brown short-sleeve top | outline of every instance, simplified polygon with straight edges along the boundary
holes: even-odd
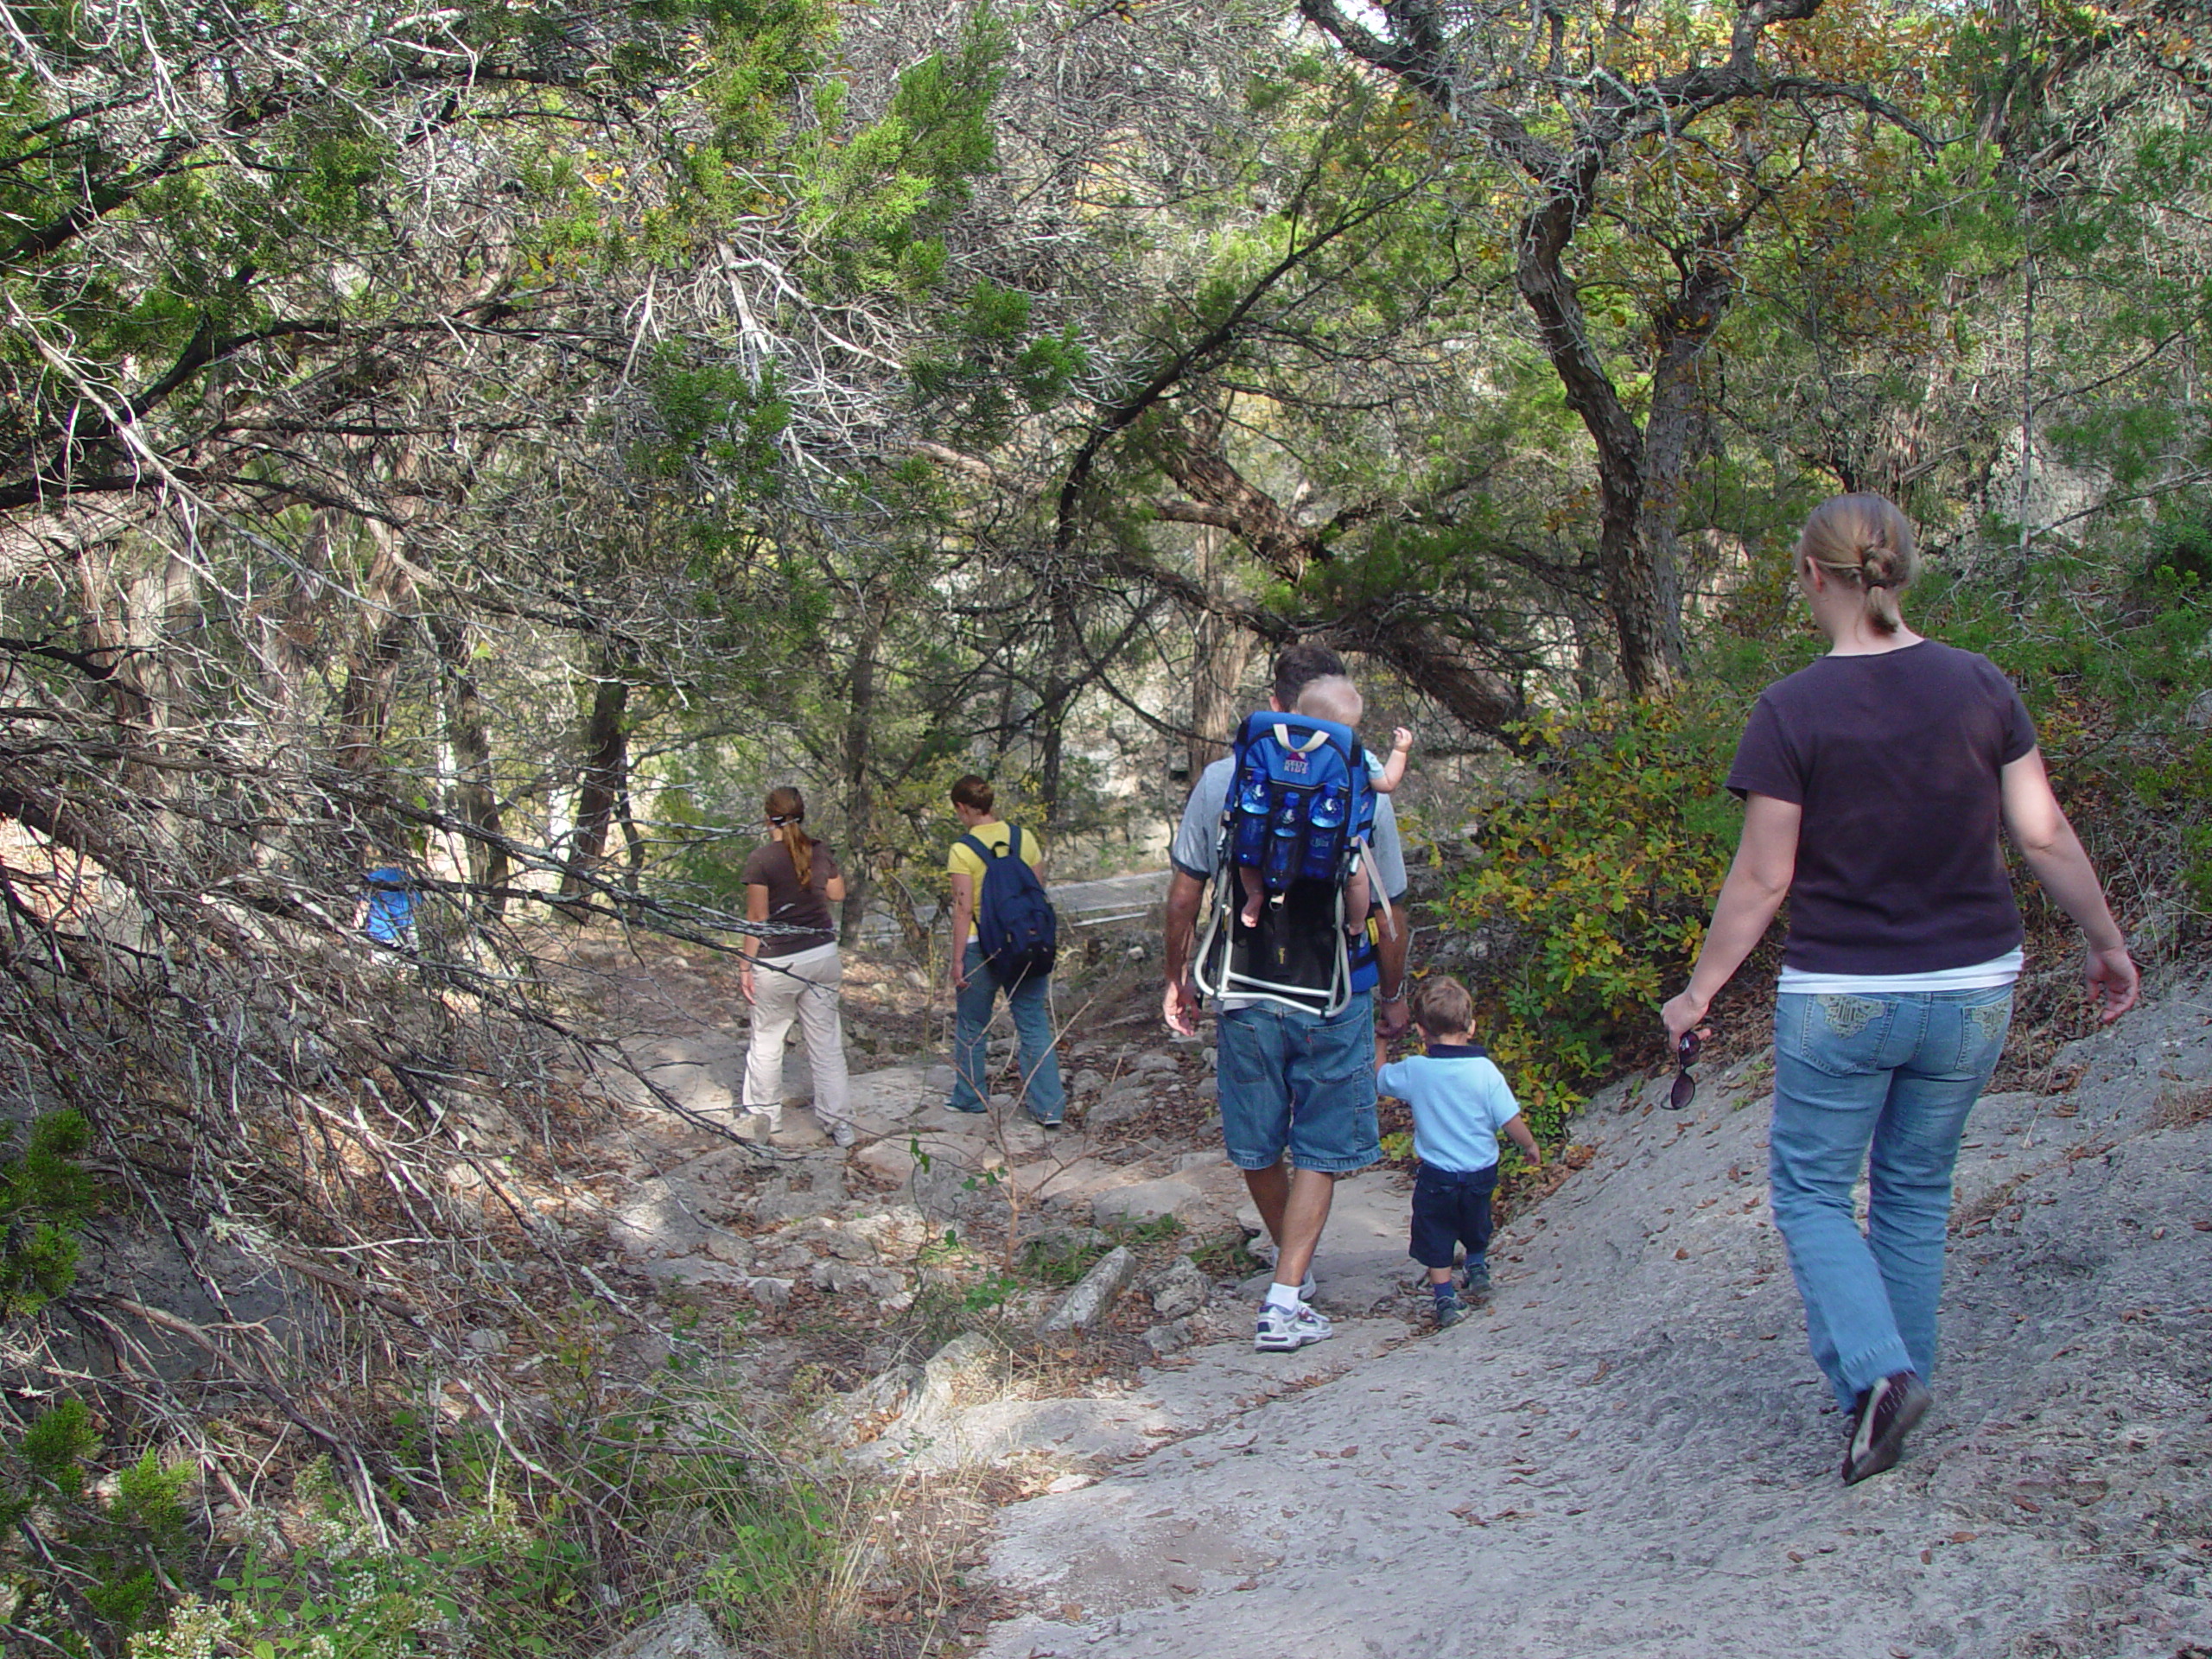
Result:
[[[811,843],[811,866],[809,882],[802,888],[788,848],[779,841],[760,846],[749,857],[742,876],[747,886],[765,886],[768,892],[768,919],[779,931],[761,938],[759,956],[772,959],[786,957],[835,942],[836,931],[826,893],[827,884],[842,873],[826,842],[817,841]]]
[[[1969,966],[2000,957],[2021,944],[2024,933],[1999,843],[2002,768],[2036,747],[2036,729],[2016,690],[1995,665],[1980,655],[1926,639],[1883,654],[1823,657],[1763,692],[1741,740],[1726,785],[1739,796],[1755,792],[1801,805],[1803,813],[1790,895],[1786,967],[1834,974],[1907,974]]]

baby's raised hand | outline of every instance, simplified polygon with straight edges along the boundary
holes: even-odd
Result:
[[[1402,726],[1393,729],[1393,751],[1408,752],[1414,738],[1411,729]]]

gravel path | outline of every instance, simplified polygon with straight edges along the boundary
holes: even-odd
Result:
[[[2099,1656],[2167,1659],[2212,1646],[2212,999],[2201,986],[2169,995],[2060,1058],[2085,1068],[2066,1096],[1993,1095],[1975,1112],[1962,1165],[1937,1402],[1897,1471],[1846,1491],[1835,1478],[1844,1430],[1803,1348],[1801,1311],[1764,1205],[1765,1096],[1756,1065],[1708,1080],[1688,1114],[1654,1111],[1629,1090],[1610,1090],[1579,1127],[1594,1161],[1494,1249],[1499,1289],[1489,1313],[1154,1452],[1102,1482],[1008,1510],[990,1571],[1030,1612],[998,1628],[992,1659],[1080,1656],[1582,1659],[1581,1656]]]

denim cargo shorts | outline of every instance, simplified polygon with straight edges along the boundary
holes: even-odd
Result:
[[[1219,1019],[1217,1068],[1224,1147],[1231,1163],[1245,1170],[1265,1169],[1277,1163],[1287,1147],[1296,1168],[1333,1173],[1350,1173],[1377,1161],[1381,1155],[1377,1122],[1371,995],[1359,993],[1338,1015],[1325,1017],[1268,1002],[1228,1010]]]

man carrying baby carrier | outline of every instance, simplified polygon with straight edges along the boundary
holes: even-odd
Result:
[[[1351,810],[1339,820],[1332,789],[1357,791],[1348,773],[1364,762],[1346,728],[1290,714],[1309,682],[1344,671],[1336,652],[1313,644],[1287,647],[1274,662],[1270,712],[1246,721],[1236,752],[1207,767],[1192,791],[1170,853],[1174,869],[1166,909],[1164,1016],[1173,1031],[1194,1034],[1202,988],[1220,1007],[1217,1064],[1224,1139],[1278,1249],[1274,1274],[1258,1317],[1254,1345],[1262,1351],[1293,1351],[1331,1335],[1329,1321],[1310,1306],[1312,1261],[1328,1216],[1335,1180],[1379,1160],[1373,1040],[1378,1014],[1387,1035],[1405,1029],[1405,925],[1393,906],[1407,886],[1390,799],[1371,794],[1371,834]],[[1363,938],[1346,940],[1343,889],[1352,869],[1365,868],[1376,901]],[[1261,858],[1265,895],[1252,926],[1244,921],[1237,870],[1245,850]],[[1209,883],[1214,894],[1203,944],[1198,924]],[[1270,835],[1263,846],[1248,821],[1264,810]]]

